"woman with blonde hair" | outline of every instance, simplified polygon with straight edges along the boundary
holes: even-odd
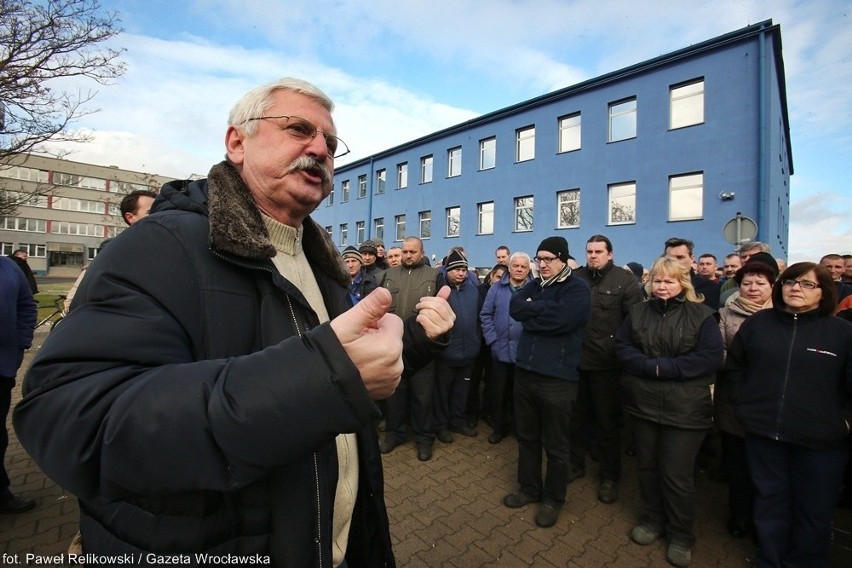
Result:
[[[624,371],[625,410],[631,417],[635,435],[636,453],[642,510],[640,522],[631,531],[630,538],[638,544],[649,545],[665,534],[668,540],[667,561],[676,566],[689,566],[695,539],[693,530],[695,501],[694,472],[695,459],[705,436],[712,423],[713,412],[710,387],[723,361],[722,338],[712,309],[702,304],[703,297],[695,292],[687,269],[676,259],[661,256],[652,266],[647,289],[649,300],[633,306],[616,336],[616,352]]]

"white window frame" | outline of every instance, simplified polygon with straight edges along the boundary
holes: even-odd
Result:
[[[495,206],[493,201],[483,202],[477,204],[477,234],[484,235],[494,233],[494,218]]]
[[[637,138],[638,126],[638,101],[636,96],[609,103],[609,127],[608,142],[615,142]],[[617,131],[627,125],[631,126],[629,135],[624,135]]]
[[[447,237],[459,237],[461,234],[460,228],[461,216],[461,210],[460,206],[447,207],[445,211],[446,221],[445,228]]]
[[[527,195],[514,198],[514,215],[513,222],[514,232],[529,232],[534,231],[534,195]]]
[[[669,128],[672,130],[696,125],[704,123],[705,99],[704,79],[702,78],[670,87],[670,123]]]
[[[341,223],[339,227],[340,227],[340,246],[348,246],[349,242],[348,241],[348,223]]]
[[[458,146],[447,150],[448,169],[447,176],[450,177],[457,177],[461,175],[462,171],[462,146]]]
[[[361,220],[356,222],[356,243],[361,244],[366,238],[365,221]]]
[[[557,228],[578,228],[580,225],[581,214],[580,205],[580,200],[581,196],[580,189],[576,188],[561,191],[557,193]]]
[[[397,189],[402,189],[408,186],[408,162],[404,162],[397,165]]]
[[[431,210],[426,210],[418,213],[419,229],[419,238],[422,240],[431,239]]]
[[[373,220],[373,234],[376,239],[383,240],[384,238],[384,217],[380,217]]]
[[[480,155],[479,170],[481,171],[496,168],[496,137],[490,137],[485,139],[480,140]]]
[[[426,156],[421,157],[420,161],[421,165],[420,179],[420,183],[423,184],[431,183],[433,180],[434,156],[430,154]]]
[[[631,182],[612,184],[608,186],[607,199],[607,225],[620,225],[635,224],[637,216],[636,205],[637,207],[637,189],[635,181]],[[613,215],[616,199],[620,205],[632,201],[632,203],[627,207],[632,208],[631,216],[627,217],[620,213],[618,216]]]
[[[703,172],[693,172],[685,174],[674,175],[669,177],[669,221],[697,220],[703,218],[703,199],[704,189]]]
[[[577,112],[559,118],[558,123],[559,140],[558,141],[558,152],[561,153],[575,151],[581,149],[582,144],[581,139],[582,134],[581,127],[581,113]]]
[[[401,214],[394,217],[395,229],[395,241],[402,241],[405,239],[406,225],[406,214]]]
[[[516,162],[523,162],[535,159],[535,125],[530,125],[516,130]]]
[[[387,172],[384,168],[377,171],[376,176],[376,195],[381,195],[385,193],[386,189],[386,182]]]

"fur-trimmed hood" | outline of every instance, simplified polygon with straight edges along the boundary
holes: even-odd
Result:
[[[256,261],[272,260],[276,253],[259,211],[239,173],[230,162],[224,161],[211,167],[207,180],[177,180],[165,184],[152,208],[151,213],[173,209],[193,212],[207,216],[210,224],[209,241],[211,249],[218,252]],[[341,284],[348,285],[350,280],[340,254],[325,230],[308,216],[303,222],[303,250],[310,263]]]

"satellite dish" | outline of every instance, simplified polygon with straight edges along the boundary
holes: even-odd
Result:
[[[723,234],[726,241],[734,245],[739,245],[745,242],[753,240],[757,236],[758,230],[757,224],[750,218],[742,215],[738,212],[735,218],[728,221],[723,228]]]

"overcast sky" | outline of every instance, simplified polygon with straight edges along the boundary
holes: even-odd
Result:
[[[99,90],[92,107],[101,109],[76,125],[94,133],[94,143],[73,146],[69,159],[182,178],[205,173],[222,158],[227,113],[234,102],[250,88],[285,75],[304,78],[321,87],[336,103],[335,119],[339,134],[353,150],[342,164],[472,118],[768,19],[781,26],[792,139],[794,172],[791,183],[790,261],[812,260],[828,252],[852,253],[852,26],[850,20],[852,1],[610,0],[313,0],[305,3],[286,0],[101,0],[103,7],[118,11],[124,31],[114,44],[126,49],[127,73],[112,86],[72,85]]]

